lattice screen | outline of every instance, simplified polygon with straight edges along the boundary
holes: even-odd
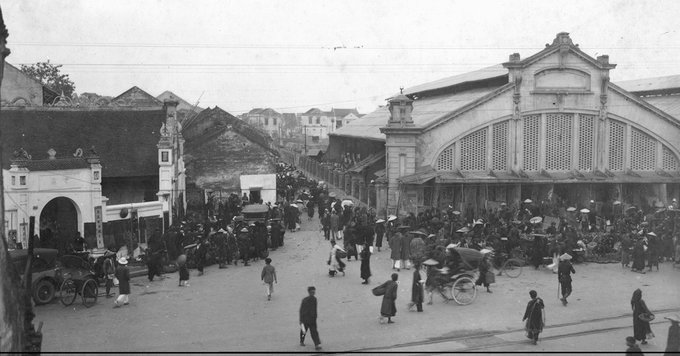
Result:
[[[492,170],[507,170],[508,147],[508,130],[509,122],[504,120],[504,122],[498,123],[493,126],[493,137],[492,166]]]
[[[486,170],[486,162],[487,132],[488,128],[483,128],[466,136],[460,140],[461,150],[460,165],[460,169],[464,171],[479,171]]]
[[[523,121],[524,139],[523,138],[524,147],[523,151],[524,163],[523,168],[527,171],[537,171],[539,168],[539,156],[540,142],[539,137],[541,117],[540,115],[531,115],[529,116],[525,116]]]
[[[624,146],[625,124],[610,119],[609,124],[610,131],[609,136],[609,170],[621,171],[624,170]]]
[[[546,114],[546,158],[545,166],[546,170],[570,170],[572,166],[572,142],[573,114]]]
[[[679,171],[680,169],[680,163],[677,158],[668,148],[664,146],[663,149],[662,165],[662,169],[666,171]]]
[[[437,170],[450,171],[454,169],[454,164],[455,144],[449,147],[442,152],[438,158],[437,165]]]
[[[592,170],[593,162],[594,144],[593,140],[594,136],[594,125],[595,121],[594,116],[581,114],[579,117],[579,155],[578,170]]]
[[[656,140],[641,131],[637,129],[633,128],[631,138],[631,170],[652,171],[656,168]]]

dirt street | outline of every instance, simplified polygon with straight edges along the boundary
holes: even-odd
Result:
[[[574,291],[567,308],[557,299],[557,276],[545,269],[525,268],[519,278],[498,277],[490,295],[480,289],[476,301],[467,307],[445,302],[436,295],[434,305],[424,305],[424,313],[408,312],[406,306],[410,298],[412,271],[401,269],[395,324],[378,324],[381,299],[372,295],[370,289],[386,280],[392,272],[388,249],[375,253],[371,259],[373,277],[369,285],[361,285],[358,260],[349,262],[346,276],[328,277],[326,261],[331,244],[323,239],[317,216],[310,222],[304,216],[302,232],[286,233],[285,246],[270,254],[279,279],[272,300],[268,301],[260,277],[263,261],[221,270],[214,266],[208,267],[204,276],[199,277],[191,270],[190,288],[179,288],[177,273],[151,283],[144,277],[134,278],[129,306],[113,309],[113,299],[100,298],[95,306],[87,309],[77,302],[67,309],[58,302],[36,308],[36,322],[44,321],[43,351],[169,351],[189,352],[194,351],[313,351],[312,341],[308,339],[306,349],[298,345],[298,312],[301,299],[305,296],[307,286],[316,285],[319,305],[318,327],[324,351],[380,350],[391,351],[431,351],[476,350],[487,343],[488,351],[572,350],[623,351],[626,347],[621,338],[632,334],[630,299],[634,289],[641,288],[648,307],[661,313],[680,312],[680,270],[672,268],[670,263],[661,264],[661,271],[644,274],[633,273],[616,264],[577,264],[573,283]],[[555,336],[533,348],[524,341],[521,319],[532,288],[545,300],[547,317],[546,337]],[[646,350],[664,350],[667,325],[652,326],[657,336]]]

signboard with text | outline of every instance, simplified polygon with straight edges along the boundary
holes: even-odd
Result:
[[[97,248],[104,248],[103,227],[103,221],[102,206],[98,206],[94,207],[95,222],[96,228],[96,234]]]

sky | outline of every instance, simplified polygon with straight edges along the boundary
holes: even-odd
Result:
[[[680,27],[677,23],[680,1],[608,0],[466,1],[338,0],[204,0],[114,0],[0,0],[9,32],[8,45],[12,52],[7,61],[15,65],[47,61],[63,65],[62,70],[76,83],[76,93],[90,92],[115,96],[135,85],[155,96],[168,89],[186,100],[204,107],[218,106],[234,114],[246,112],[255,107],[270,107],[280,112],[303,112],[310,108],[358,108],[361,113],[371,112],[402,87],[408,87],[505,62],[511,53],[518,52],[523,58],[539,51],[560,32],[569,32],[572,40],[593,57],[607,53],[618,67],[610,73],[613,81],[680,74]]]

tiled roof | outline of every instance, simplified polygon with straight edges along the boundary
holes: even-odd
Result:
[[[140,107],[148,107],[163,106],[163,103],[157,99],[153,96],[141,89],[134,85],[133,87],[111,100],[119,106]]]
[[[21,167],[25,167],[29,169],[29,171],[38,171],[61,170],[75,169],[90,168],[90,164],[86,158],[77,158],[74,157],[70,158],[59,158],[51,160],[50,159],[42,160],[30,160],[18,162]]]
[[[166,100],[173,100],[178,102],[178,109],[183,109],[190,110],[195,109],[196,113],[204,109],[199,106],[194,107],[195,104],[190,103],[171,91],[167,90],[162,93],[155,98],[161,102],[163,102]]]
[[[424,127],[432,123],[438,119],[488,94],[498,88],[480,88],[457,93],[428,97],[414,101],[412,116],[414,123],[417,127]],[[389,112],[387,107],[382,107],[377,110],[351,122],[329,135],[347,136],[385,141],[385,135],[380,132],[380,128],[386,126],[389,119]]]
[[[2,143],[4,168],[8,169],[14,151],[22,147],[36,160],[47,158],[47,151],[52,147],[57,153],[57,158],[73,154],[79,147],[86,151],[93,145],[101,160],[103,177],[158,176],[157,145],[160,138],[159,131],[166,115],[164,109],[152,110],[118,109],[114,110],[36,108],[31,110],[3,110],[0,122],[0,130],[2,134]]]
[[[346,116],[350,114],[350,113],[359,116],[359,114],[356,108],[350,109],[344,109],[332,108],[331,111],[332,116],[339,117],[341,118]]]

